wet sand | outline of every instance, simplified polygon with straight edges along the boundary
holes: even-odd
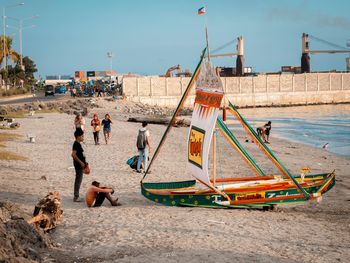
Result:
[[[127,102],[108,102],[100,100],[102,108],[94,109],[101,118],[108,112],[113,119],[111,143],[105,146],[101,133],[101,145],[94,146],[91,128],[87,127],[84,149],[92,170],[90,175],[84,177],[81,189],[82,198],[88,186],[94,179],[116,188],[116,195],[123,206],[112,208],[106,200],[101,208],[87,208],[84,203],[73,203],[74,170],[70,154],[73,141],[73,122],[74,116],[65,114],[38,114],[20,121],[22,127],[14,132],[23,135],[23,139],[7,142],[7,149],[28,157],[29,161],[0,161],[0,200],[8,200],[17,204],[27,212],[31,213],[37,201],[51,191],[59,191],[62,197],[62,208],[64,212],[61,224],[50,234],[57,246],[51,252],[58,262],[277,262],[347,262],[350,255],[350,160],[319,149],[275,138],[272,133],[270,147],[294,174],[298,174],[301,166],[309,166],[313,173],[336,171],[337,182],[334,188],[323,197],[322,203],[312,202],[306,204],[279,206],[277,211],[268,211],[237,209],[217,209],[166,207],[147,200],[140,194],[140,183],[141,175],[136,173],[124,162],[136,153],[135,140],[140,124],[126,122],[127,114],[122,111]],[[146,181],[170,181],[191,179],[185,170],[187,128],[173,128],[169,137],[162,151]],[[218,149],[219,173],[223,175],[251,175],[252,173],[244,162],[222,137]],[[266,172],[272,173],[277,171],[253,143],[242,143]],[[149,125],[154,150],[163,133],[165,126],[157,125]],[[29,143],[26,138],[27,134],[36,135],[36,143]],[[239,134],[239,139],[244,141],[245,135]],[[86,120],[88,124],[91,119],[91,112]],[[259,109],[260,114],[264,115],[264,109]],[[48,180],[40,180],[43,175]]]

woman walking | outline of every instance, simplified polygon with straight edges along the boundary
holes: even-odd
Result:
[[[113,123],[111,119],[110,120],[110,116],[111,115],[107,114],[106,113],[104,121],[103,119],[102,121],[103,129],[106,145],[107,144],[109,143],[111,128],[111,124]]]
[[[83,118],[81,113],[78,113],[76,116],[76,117],[74,121],[74,125],[75,129],[78,129],[79,128],[83,130],[84,132],[85,130],[85,122],[84,118]]]
[[[99,145],[99,134],[101,122],[99,119],[97,114],[95,114],[94,113],[93,118],[91,121],[91,125],[93,129],[93,133],[95,145]]]

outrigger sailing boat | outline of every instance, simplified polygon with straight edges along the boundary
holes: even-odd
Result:
[[[228,109],[244,128],[251,138],[278,168],[282,175],[265,174],[236,138],[226,125],[224,120],[218,115],[224,95],[222,84],[209,60],[204,58],[207,49],[204,49],[199,63],[159,144],[141,181],[141,191],[145,197],[155,202],[170,206],[193,206],[217,208],[240,208],[257,207],[272,208],[275,204],[305,202],[314,199],[319,199],[321,195],[330,190],[335,184],[335,172],[321,174],[293,176],[283,164],[267,146],[239,112],[233,104],[229,102]],[[197,86],[194,106],[188,138],[188,169],[196,180],[176,182],[145,183],[144,180],[153,162],[158,155],[161,147],[165,140],[191,89],[196,82]],[[222,134],[249,165],[256,175],[248,177],[216,179],[215,172],[212,180],[209,176],[209,151],[211,143],[216,144],[215,136],[212,135],[217,124]],[[206,189],[196,188],[197,181],[206,187]]]

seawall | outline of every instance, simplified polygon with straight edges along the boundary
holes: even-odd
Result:
[[[244,77],[221,77],[226,95],[234,104],[241,107],[272,106],[303,105],[312,104],[335,103],[346,103],[350,102],[350,73],[308,73],[304,74],[287,74],[263,75]],[[174,77],[170,78],[160,77],[134,77],[132,78],[124,78],[123,83],[123,90],[128,100],[139,102],[151,105],[168,106],[176,106],[180,99],[191,78],[180,78]],[[194,100],[194,90],[192,90],[186,103],[188,105],[192,105]]]

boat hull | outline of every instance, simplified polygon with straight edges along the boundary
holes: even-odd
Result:
[[[277,181],[268,180],[264,181],[259,181],[254,178],[249,182],[249,178],[244,178],[245,184],[235,184],[225,189],[225,193],[229,196],[231,200],[226,200],[220,195],[212,190],[200,190],[195,188],[196,184],[196,180],[178,182],[160,183],[141,183],[141,190],[143,195],[150,200],[168,206],[188,206],[216,208],[231,208],[270,207],[279,204],[298,203],[305,202],[315,197],[319,197],[331,189],[335,183],[335,173],[326,173],[324,174],[306,175],[303,181],[298,175],[296,178],[305,190],[310,195],[310,199],[305,197],[290,180],[284,179]]]

